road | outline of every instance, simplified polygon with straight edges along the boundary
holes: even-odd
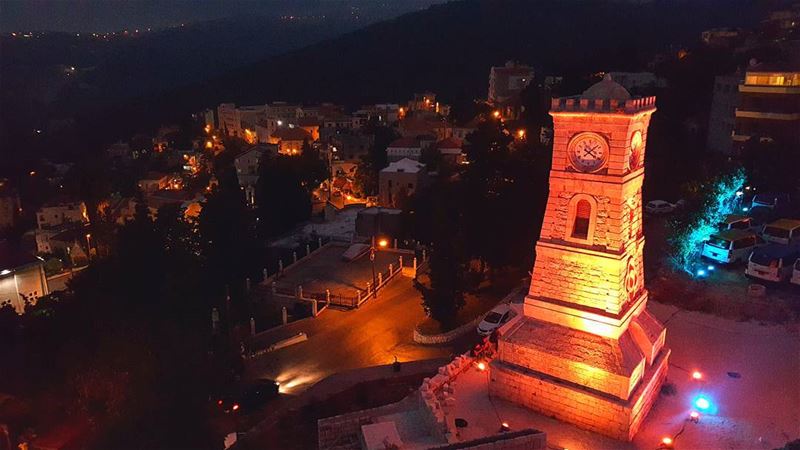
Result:
[[[357,310],[344,311],[328,309],[316,318],[299,321],[275,331],[259,336],[250,347],[254,349],[263,348],[282,337],[304,332],[309,336],[307,341],[254,358],[248,364],[246,376],[271,378],[280,382],[282,392],[296,395],[327,376],[345,370],[392,363],[395,357],[401,362],[442,357],[446,357],[457,351],[463,351],[471,345],[469,336],[451,346],[423,346],[415,344],[412,339],[413,327],[424,318],[420,294],[414,287],[411,278],[398,277],[382,289],[378,298],[370,300]]]

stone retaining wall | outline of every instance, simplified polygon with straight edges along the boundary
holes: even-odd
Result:
[[[448,343],[468,332],[470,329],[474,330],[483,318],[483,314],[475,319],[455,329],[445,333],[429,335],[424,334],[419,331],[418,327],[415,327],[413,331],[413,339],[416,343],[428,345]]]

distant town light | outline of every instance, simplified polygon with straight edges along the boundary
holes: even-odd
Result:
[[[510,429],[510,427],[508,423],[507,422],[503,422],[501,425],[501,427],[500,431],[503,432],[508,432]]]
[[[493,113],[493,117],[495,118],[499,118],[500,116],[500,112],[499,110],[495,110]]]
[[[519,138],[524,138],[526,133],[525,129],[519,129],[517,133]]]

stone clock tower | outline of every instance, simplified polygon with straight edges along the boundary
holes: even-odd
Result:
[[[498,356],[491,364],[490,394],[521,404],[538,412],[620,440],[631,440],[655,401],[666,374],[670,351],[664,347],[666,329],[645,308],[648,295],[643,282],[643,246],[641,190],[644,174],[644,158],[649,120],[655,109],[655,97],[635,98],[608,76],[578,96],[553,99],[550,113],[554,121],[554,143],[549,195],[540,238],[536,245],[536,257],[531,284],[524,306],[524,317],[499,339]]]

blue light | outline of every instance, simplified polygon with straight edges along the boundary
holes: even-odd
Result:
[[[707,268],[708,271],[713,271],[715,270],[715,266],[711,265],[708,265]]]
[[[696,408],[702,411],[708,411],[711,407],[711,403],[706,397],[702,396],[698,396],[694,401],[694,404]]]
[[[698,277],[699,276],[704,276],[706,275],[706,271],[702,269],[700,269],[696,271]]]
[[[742,211],[746,212],[749,211],[749,207],[744,207],[743,206]]]

